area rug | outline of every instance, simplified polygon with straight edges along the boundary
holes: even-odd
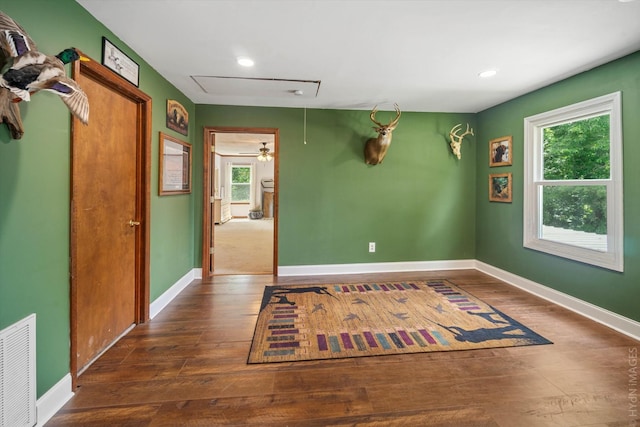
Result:
[[[265,289],[247,363],[268,363],[441,351],[446,351],[547,344],[551,342],[515,320],[446,280],[431,280],[376,283],[269,286]]]

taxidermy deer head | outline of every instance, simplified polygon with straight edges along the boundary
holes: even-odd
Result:
[[[451,140],[450,145],[454,154],[459,159],[461,159],[461,144],[464,137],[469,134],[474,136],[473,129],[469,129],[469,124],[467,124],[466,131],[460,135],[456,135],[461,129],[462,124],[458,124],[452,128],[449,135]]]
[[[375,120],[375,115],[377,111],[377,105],[370,114],[370,119],[376,124],[373,128],[378,134],[377,138],[371,138],[366,141],[364,150],[365,164],[376,165],[382,162],[390,145],[392,138],[392,132],[396,127],[400,118],[401,112],[398,105],[394,104],[396,112],[396,117],[390,122],[386,126]]]

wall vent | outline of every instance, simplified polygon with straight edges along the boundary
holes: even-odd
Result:
[[[12,325],[0,331],[0,427],[30,427],[36,425],[36,381],[35,348],[36,314],[31,315]]]

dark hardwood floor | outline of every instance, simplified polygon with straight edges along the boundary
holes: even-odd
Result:
[[[630,351],[637,351],[640,343],[588,319],[473,270],[316,277],[224,276],[192,283],[151,322],[137,326],[80,376],[75,396],[45,426],[369,426],[607,426],[639,426],[637,409],[632,413],[632,389]],[[549,345],[275,364],[246,365],[247,357],[264,286],[275,283],[329,283],[446,278],[554,342]]]

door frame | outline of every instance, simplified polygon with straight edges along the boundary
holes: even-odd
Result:
[[[206,278],[214,276],[210,259],[210,244],[214,239],[214,225],[211,220],[212,216],[212,206],[211,197],[212,191],[211,184],[214,172],[214,165],[210,164],[211,153],[215,153],[215,133],[239,133],[268,134],[274,136],[274,189],[273,212],[274,221],[273,240],[273,276],[278,276],[278,229],[279,187],[279,128],[273,128],[227,127],[209,127],[205,126],[203,136],[204,147],[203,160],[203,213],[202,236],[202,277]]]
[[[136,324],[149,321],[150,303],[150,208],[151,166],[152,98],[99,63],[92,59],[88,61],[75,61],[72,68],[73,76],[83,75],[94,80],[125,97],[137,104],[136,179],[136,220],[142,224],[135,228],[135,307],[134,320]],[[72,199],[70,201],[70,342],[70,368],[72,379],[72,388],[76,387],[78,374],[77,357],[77,325],[79,320],[77,310],[76,255],[78,249],[75,244],[76,226]],[[74,129],[78,126],[85,126],[74,116],[71,123],[71,143],[70,194],[73,194],[73,159],[74,147],[81,143]]]

